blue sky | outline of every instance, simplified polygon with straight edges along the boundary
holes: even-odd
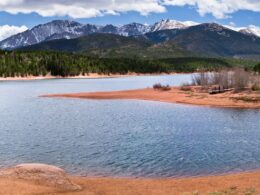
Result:
[[[126,0],[43,0],[0,0],[0,40],[18,32],[23,31],[27,28],[31,28],[36,25],[41,24],[58,19],[66,19],[78,21],[82,23],[89,23],[102,25],[107,24],[121,25],[133,22],[152,24],[162,19],[173,19],[181,21],[192,21],[200,23],[209,22],[216,22],[224,25],[228,25],[236,27],[247,27],[253,25],[260,29],[260,0]]]
[[[193,8],[186,6],[182,7],[172,6],[167,6],[167,11],[163,13],[151,13],[145,16],[137,12],[133,11],[129,11],[124,13],[120,13],[120,15],[110,15],[100,16],[89,18],[85,18],[79,19],[66,16],[61,16],[43,17],[36,13],[22,14],[23,13],[15,14],[11,14],[4,11],[0,11],[0,25],[12,25],[19,26],[24,25],[30,28],[36,25],[48,22],[53,20],[60,19],[68,19],[78,21],[84,23],[90,23],[102,25],[107,24],[111,24],[120,25],[135,22],[143,23],[152,24],[162,19],[173,19],[183,21],[193,21],[201,23],[206,22],[216,22],[227,25],[233,23],[237,26],[246,26],[251,25],[260,26],[260,12],[257,12],[245,10],[241,10],[231,14],[229,17],[221,19],[216,18],[211,14],[207,14],[203,16],[199,15],[195,8]]]

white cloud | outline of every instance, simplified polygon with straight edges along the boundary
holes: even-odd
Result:
[[[22,13],[30,13],[35,12],[42,16],[69,16],[73,18],[88,18],[110,14],[114,15],[123,12],[134,11],[138,12],[142,15],[147,15],[151,13],[161,13],[166,11],[165,7],[157,0],[127,0],[129,1],[121,0],[43,0],[0,0],[0,11],[5,11],[13,14]]]
[[[15,26],[3,25],[5,26],[0,26],[0,41],[5,39],[11,36],[16,34],[27,30],[28,28],[26,26],[22,26],[18,27],[19,26]]]
[[[260,11],[260,1],[258,0],[163,0],[164,5],[182,6],[186,5],[190,6],[195,7],[201,16],[203,16],[206,14],[211,14],[215,17],[219,19],[230,17],[230,14],[240,10],[248,10],[258,12]]]
[[[259,12],[260,10],[260,0],[0,0],[0,11],[6,11],[13,14],[22,13],[30,13],[35,12],[43,16],[63,16],[67,15],[73,18],[87,18],[105,15],[108,14],[118,14],[123,12],[134,11],[138,12],[142,15],[147,15],[151,13],[161,13],[166,11],[166,5],[173,6],[185,6],[185,5],[193,7],[198,11],[201,16],[204,16],[206,14],[211,14],[215,17],[219,19],[229,17],[231,13],[233,13],[239,10],[249,10]]]

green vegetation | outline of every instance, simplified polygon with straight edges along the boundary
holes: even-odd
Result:
[[[254,66],[254,71],[260,73],[260,63]]]
[[[110,74],[125,74],[129,72],[142,73],[156,73],[185,72],[193,72],[201,70],[213,71],[218,69],[237,66],[236,60],[230,61],[226,59],[209,58],[189,57],[158,59],[130,58],[106,58],[92,57],[80,54],[46,51],[0,51],[0,77],[10,77],[19,76],[24,77],[29,75],[36,76],[50,74],[54,76],[76,76],[82,74],[84,75],[89,73]],[[247,67],[251,68],[257,63],[253,62],[250,65],[246,64]]]
[[[145,48],[150,46],[151,44],[149,41],[145,40],[139,40],[132,37],[127,37],[111,34],[106,34],[102,33],[102,34],[95,33],[87,36],[80,37],[75,39],[61,39],[44,42],[37,44],[18,49],[20,50],[33,51],[50,51],[69,52],[73,52],[78,53],[85,54],[92,50],[99,50],[105,52],[108,50],[119,49],[126,50],[124,51],[139,49],[143,50]]]
[[[252,37],[227,29],[223,29],[222,33],[229,36],[225,36],[217,31],[209,30],[213,28],[217,28],[215,24],[202,24],[204,25],[195,26],[190,28],[179,30],[176,29],[172,30],[165,30],[148,33],[144,35],[126,37],[109,33],[95,33],[77,38],[66,40],[68,39],[52,40],[33,45],[23,48],[19,48],[22,50],[29,50],[33,51],[38,50],[75,52],[87,55],[96,55],[100,57],[110,58],[113,57],[125,57],[129,58],[138,57],[151,59],[179,57],[205,57],[209,56],[213,57],[223,57],[253,59],[259,59],[260,53],[260,39],[252,39]]]
[[[220,69],[225,67],[226,68],[231,67],[236,65],[234,64],[230,64],[223,59],[211,58],[202,58],[188,57],[184,57],[182,58],[175,58],[161,59],[161,61],[167,64],[175,65],[174,66],[174,71],[177,72],[193,72],[203,70],[212,71]]]
[[[125,74],[129,72],[145,73],[164,72],[168,72],[168,67],[163,63],[158,63],[154,61],[147,60],[133,59],[104,59],[89,57],[83,55],[79,55],[67,53],[49,52],[8,52],[2,51],[0,54],[0,77],[9,77],[20,76],[22,77],[30,75],[36,76],[43,75],[43,76],[49,73],[54,76],[76,76],[82,74],[94,73],[105,74],[111,74],[116,73]]]
[[[227,58],[226,59],[225,57],[225,61],[229,64],[234,64],[237,66],[235,67],[245,68],[247,70],[253,70],[254,66],[259,63],[259,61],[244,59]]]
[[[260,91],[260,83],[259,78],[252,86],[252,90],[255,91]]]

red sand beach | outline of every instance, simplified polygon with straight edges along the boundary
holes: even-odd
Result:
[[[124,99],[145,100],[165,102],[172,103],[179,103],[188,104],[209,106],[220,107],[243,108],[249,108],[260,109],[260,92],[245,91],[238,93],[229,92],[212,95],[205,92],[201,92],[197,87],[192,87],[190,91],[183,90],[179,87],[173,87],[168,91],[155,90],[151,88],[132,90],[121,91],[101,92],[82,93],[62,94],[54,94],[44,95],[41,97],[58,97],[71,98],[94,99],[100,99],[98,100],[106,99]]]
[[[0,194],[3,195],[51,195],[65,194],[76,195],[184,195],[182,194],[192,195],[196,194],[203,195],[213,194],[248,195],[256,195],[260,194],[260,171],[217,176],[212,176],[191,178],[169,179],[144,179],[122,178],[94,178],[70,176],[66,174],[63,170],[53,166],[37,164],[24,164],[9,169],[2,174],[0,174]]]

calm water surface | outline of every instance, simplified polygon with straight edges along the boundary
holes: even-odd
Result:
[[[50,93],[115,90],[142,88],[151,86],[158,81],[165,84],[177,85],[190,80],[190,75],[135,77],[108,79],[67,79],[36,81],[0,82],[0,166],[4,167],[26,162],[37,162],[53,164],[59,166],[74,174],[95,176],[164,177],[193,176],[260,169],[260,110],[223,109],[145,101],[124,100],[120,101],[114,100],[105,100],[101,101],[93,100],[65,99],[38,98],[39,95]]]

